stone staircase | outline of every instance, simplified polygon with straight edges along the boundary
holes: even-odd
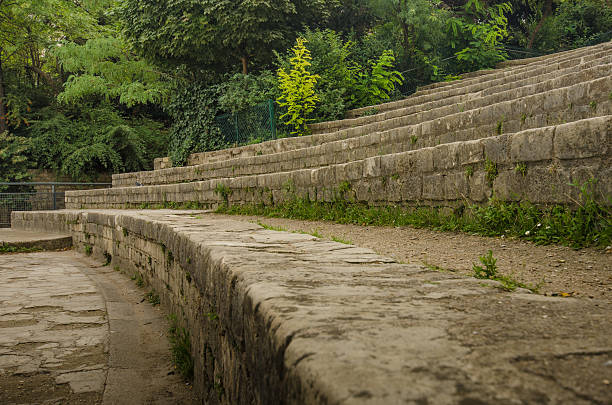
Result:
[[[597,177],[598,196],[612,195],[610,146],[612,133],[612,42],[543,57],[503,63],[497,69],[466,74],[462,80],[429,85],[404,100],[348,111],[347,119],[310,125],[314,135],[276,140],[259,144],[191,155],[185,167],[170,168],[168,158],[156,159],[154,171],[113,175],[113,189],[66,192],[66,208],[125,208],[168,203],[196,202],[201,206],[213,208],[222,203],[277,203],[298,197],[321,201],[333,201],[341,188],[347,198],[372,204],[390,204],[449,206],[485,202],[494,195],[503,200],[525,199],[537,204],[570,203],[577,197],[578,189],[569,185]]]

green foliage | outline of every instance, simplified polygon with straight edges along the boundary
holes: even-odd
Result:
[[[109,172],[116,173],[128,171],[139,171],[150,167],[152,158],[165,153],[165,135],[160,129],[160,125],[150,120],[141,118],[128,120],[120,116],[112,106],[103,104],[96,108],[89,108],[84,105],[77,110],[62,110],[52,107],[45,108],[36,114],[28,133],[32,143],[31,154],[38,167],[51,169],[71,177],[76,180],[95,180],[99,173]]]
[[[223,199],[226,206],[229,205],[229,198],[232,192],[230,188],[224,184],[222,183],[218,183],[215,188],[214,192],[218,195]]]
[[[489,187],[492,187],[494,181],[497,177],[498,175],[498,171],[497,164],[489,159],[490,158],[486,158],[485,162],[485,166],[486,178]]]
[[[219,86],[209,86],[201,82],[192,83],[182,83],[170,102],[166,107],[166,111],[173,119],[173,125],[170,132],[170,156],[174,166],[184,165],[190,153],[219,149],[225,146],[221,138],[219,130],[213,123],[218,110]]]
[[[249,69],[249,65],[270,60],[273,51],[285,49],[295,38],[294,33],[309,23],[320,23],[328,16],[333,2],[321,0],[278,0],[256,1],[214,0],[163,0],[159,1],[139,0],[126,0],[121,3],[119,13],[125,28],[125,34],[137,51],[150,59],[167,66],[185,65],[191,71],[197,72],[203,69],[215,70],[220,73],[234,71],[240,67]]]
[[[508,21],[506,14],[512,10],[509,3],[494,4],[488,7],[480,0],[468,0],[459,16],[448,19],[448,31],[451,47],[458,50],[455,54],[463,69],[467,71],[493,67],[498,62],[507,58],[503,45],[503,41],[508,35],[507,27]]]
[[[290,59],[291,67],[290,71],[286,72],[284,68],[280,68],[277,72],[279,80],[279,86],[282,93],[277,100],[280,107],[286,107],[288,111],[279,118],[285,121],[286,125],[292,127],[291,135],[303,135],[308,133],[307,123],[309,115],[314,111],[316,103],[320,101],[315,92],[315,86],[320,75],[312,74],[306,69],[311,65],[310,60],[312,59],[308,50],[305,45],[306,40],[302,38],[297,38],[296,45],[292,49],[294,56]]]
[[[171,315],[168,317],[169,321],[169,338],[171,346],[172,358],[174,365],[184,377],[191,380],[193,377],[194,362],[191,353],[191,345],[190,334],[186,329],[179,326],[175,315]]]
[[[446,231],[459,231],[487,236],[515,236],[541,244],[561,244],[577,248],[589,246],[607,247],[612,243],[612,212],[609,205],[598,203],[593,196],[593,181],[580,186],[582,196],[575,207],[564,206],[538,207],[527,202],[501,202],[494,200],[483,206],[472,206],[450,213],[430,207],[405,208],[394,206],[370,206],[339,199],[332,203],[323,203],[297,199],[273,206],[257,205],[238,205],[220,207],[219,211],[224,213],[276,217],[309,220],[324,220],[361,225],[390,226],[408,226]]]
[[[23,182],[28,181],[30,177],[27,171],[29,163],[26,154],[30,145],[28,139],[10,134],[8,131],[0,133],[0,182]],[[8,190],[8,186],[0,186],[0,191],[4,191]]]
[[[347,110],[379,103],[390,98],[391,94],[395,91],[396,85],[401,84],[402,76],[394,70],[395,58],[391,50],[383,50],[371,60],[367,60],[365,69],[358,61],[359,57],[356,53],[359,48],[358,44],[350,40],[344,41],[340,34],[329,30],[307,30],[302,34],[308,44],[308,48],[311,52],[309,71],[318,77],[316,81],[316,93],[320,100],[313,113],[313,121],[320,121],[341,119]],[[292,55],[286,55],[279,58],[279,63],[283,69],[288,68],[290,64],[289,59]]]
[[[357,72],[357,79],[358,83],[357,88],[361,90],[357,104],[361,106],[378,104],[389,99],[391,94],[395,89],[396,85],[400,85],[403,81],[403,76],[398,72],[394,70],[395,58],[391,50],[385,50],[378,60],[371,62],[371,72],[367,73],[361,72]]]
[[[494,258],[491,250],[489,250],[487,254],[478,258],[483,266],[473,264],[474,277],[481,279],[495,279],[497,276],[497,264],[496,266],[497,259]]]
[[[244,110],[271,99],[274,100],[279,96],[277,76],[270,71],[265,70],[257,74],[235,74],[226,81],[220,85],[219,107],[223,111],[235,113]]]
[[[4,254],[23,253],[27,253],[38,252],[43,250],[42,248],[38,247],[15,246],[3,243],[0,243],[0,255]]]
[[[553,15],[541,22],[537,15],[531,15],[527,29],[531,32],[535,31],[537,26],[541,24],[541,29],[536,32],[533,44],[534,49],[547,52],[553,52],[560,49],[570,49],[610,40],[610,31],[612,31],[612,7],[604,0],[565,0],[560,2]],[[523,46],[527,45],[528,38],[524,38],[521,43]]]
[[[538,292],[539,286],[532,286],[517,281],[513,277],[499,274],[497,266],[497,259],[493,257],[493,253],[490,249],[487,254],[479,257],[480,265],[473,264],[473,274],[475,278],[482,279],[488,279],[498,281],[500,282],[503,289],[507,291],[513,291],[519,287],[528,289],[534,292]]]
[[[156,306],[160,304],[160,298],[158,294],[157,294],[155,290],[153,290],[151,291],[145,295],[145,298],[151,305]]]
[[[527,172],[527,167],[526,163],[522,162],[520,162],[516,164],[515,168],[515,172],[519,174],[524,177],[526,176]]]
[[[64,89],[57,98],[61,102],[74,104],[93,99],[117,100],[121,104],[132,107],[138,104],[160,104],[167,100],[170,88],[168,79],[154,67],[130,52],[120,38],[114,37],[91,38],[83,45],[72,43],[66,43],[59,47],[54,48],[53,53],[58,59],[65,72],[72,73],[64,85]]]

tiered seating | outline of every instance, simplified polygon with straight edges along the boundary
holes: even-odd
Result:
[[[167,164],[167,159],[156,160],[156,171],[114,175],[112,189],[66,193],[67,208],[125,207],[159,203],[196,201],[212,207],[222,202],[241,203],[270,203],[297,197],[328,201],[337,197],[336,189],[350,190],[350,198],[376,204],[387,203],[453,205],[469,200],[473,202],[486,201],[494,192],[498,198],[512,199],[525,198],[537,203],[569,202],[573,197],[569,182],[582,182],[591,177],[599,177],[602,193],[610,193],[610,155],[609,151],[612,109],[612,42],[530,60],[510,63],[496,70],[476,72],[459,81],[435,84],[422,89],[407,99],[351,111],[348,119],[311,125],[315,135],[271,141],[260,144],[192,155],[186,167],[158,169]]]

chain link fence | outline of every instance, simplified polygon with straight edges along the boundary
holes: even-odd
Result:
[[[272,99],[256,105],[248,109],[234,113],[226,114],[216,117],[215,122],[221,133],[224,144],[231,146],[237,146],[258,143],[277,138],[277,132],[275,103]]]
[[[0,183],[0,187],[9,189],[18,187],[23,188],[28,190],[35,189],[35,191],[20,192],[0,192],[0,228],[7,228],[11,226],[11,215],[12,211],[26,211],[53,210],[65,208],[65,202],[64,198],[66,189],[83,189],[95,187],[108,187],[112,185],[111,183],[88,183],[54,182],[30,182],[28,183]]]

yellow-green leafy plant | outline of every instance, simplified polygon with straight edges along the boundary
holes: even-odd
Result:
[[[314,111],[316,103],[320,101],[318,96],[315,92],[316,83],[320,76],[315,74],[311,74],[307,69],[312,64],[308,61],[312,59],[309,51],[304,44],[307,42],[304,38],[298,38],[296,45],[292,49],[294,55],[290,60],[291,66],[291,70],[287,73],[284,68],[278,69],[277,73],[279,80],[279,86],[282,93],[277,100],[280,107],[286,107],[288,111],[279,118],[292,128],[291,134],[300,136],[308,133],[307,123],[309,115]]]

